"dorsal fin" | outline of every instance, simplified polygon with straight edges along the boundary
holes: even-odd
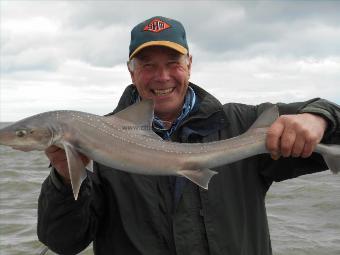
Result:
[[[152,129],[152,124],[154,116],[154,104],[153,100],[149,99],[145,99],[136,103],[113,115],[107,118],[113,118],[117,119],[124,120],[119,126],[126,131],[132,132],[145,137],[154,139],[159,140],[163,139],[157,135]],[[115,125],[117,125],[117,121],[115,121]]]
[[[130,122],[136,125],[137,126],[152,126],[152,123],[154,115],[154,104],[152,99],[145,99],[141,101],[134,104],[115,114],[113,116]]]
[[[251,126],[249,129],[269,127],[278,117],[279,115],[278,107],[275,104],[274,106],[267,108],[256,120]]]

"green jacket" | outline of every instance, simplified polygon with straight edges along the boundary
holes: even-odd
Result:
[[[93,241],[94,252],[98,255],[114,254],[119,255],[158,255],[174,254],[181,255],[199,254],[224,255],[265,255],[272,254],[265,204],[265,195],[273,181],[279,181],[327,169],[323,159],[317,153],[306,159],[289,158],[272,161],[268,154],[263,154],[213,169],[220,174],[213,177],[206,192],[187,180],[178,203],[174,204],[172,177],[137,175],[120,171],[95,163],[94,173],[88,173],[88,177],[82,186],[79,199],[75,202],[70,188],[62,185],[54,169],[45,181],[39,198],[38,217],[38,238],[54,251],[61,254],[76,254],[87,247]],[[254,106],[232,103],[223,105],[216,99],[198,86],[191,84],[199,100],[199,107],[190,114],[173,135],[172,140],[186,143],[207,142],[230,138],[244,133],[269,104]],[[338,106],[322,99],[314,99],[306,102],[287,104],[278,104],[280,114],[291,114],[305,112],[311,112],[322,116],[328,121],[329,125],[323,143],[340,143],[340,110]],[[132,94],[133,90],[131,84],[125,91],[115,111],[121,110],[133,103]]]

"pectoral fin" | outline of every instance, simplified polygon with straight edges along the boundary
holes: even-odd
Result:
[[[86,169],[92,172],[94,171],[93,168],[94,170],[94,165],[93,167],[94,163],[93,160],[90,160],[88,164],[86,165]]]
[[[183,170],[179,171],[179,174],[187,178],[196,184],[205,189],[208,189],[208,185],[210,180],[217,172],[213,171],[209,169],[200,169],[198,170]]]
[[[332,172],[336,174],[336,173],[340,172],[340,157],[335,157],[324,155],[323,157],[327,165]]]
[[[75,200],[77,200],[80,188],[82,183],[86,177],[87,176],[86,172],[85,167],[79,155],[72,145],[67,143],[63,143],[64,147],[66,153],[69,171],[71,182],[73,192]]]
[[[315,152],[316,152],[320,153],[323,157],[329,169],[334,173],[339,173],[340,171],[340,145],[334,144],[327,145],[325,144],[318,144],[315,150]]]

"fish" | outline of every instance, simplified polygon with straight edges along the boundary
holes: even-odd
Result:
[[[265,110],[244,134],[224,140],[205,143],[181,143],[164,140],[151,130],[154,116],[154,104],[152,100],[146,99],[132,105],[113,115],[107,116],[100,116],[84,112],[65,110],[44,112],[21,120],[1,129],[0,134],[0,145],[8,146],[14,149],[23,151],[44,150],[50,146],[55,145],[65,150],[74,198],[77,200],[81,184],[87,176],[86,167],[80,157],[81,153],[94,161],[115,169],[131,173],[149,175],[171,175],[185,177],[206,190],[210,180],[217,172],[210,169],[238,161],[259,154],[268,153],[265,143],[268,128],[279,116],[278,109],[275,105]],[[314,151],[321,154],[330,170],[335,173],[340,172],[340,145],[332,144],[318,144]]]

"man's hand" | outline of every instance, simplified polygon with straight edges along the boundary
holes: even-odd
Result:
[[[314,150],[316,146],[322,139],[327,126],[327,121],[323,118],[317,115],[306,113],[293,115],[282,115],[272,124],[268,130],[266,142],[266,146],[271,155],[272,158],[276,160],[282,155],[284,157],[290,157],[288,156],[308,158]]]
[[[66,154],[64,150],[56,146],[52,145],[45,150],[45,153],[49,159],[52,165],[56,170],[62,178],[65,184],[70,184],[70,177],[68,167]],[[80,155],[85,167],[89,162],[90,160],[85,156],[84,155]]]

